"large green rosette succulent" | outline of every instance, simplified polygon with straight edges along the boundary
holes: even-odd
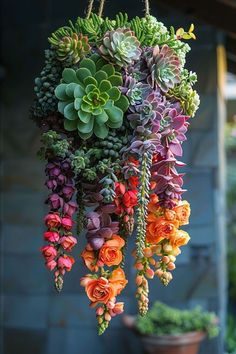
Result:
[[[89,138],[94,134],[99,138],[104,139],[108,134],[110,128],[120,128],[123,122],[123,114],[128,109],[129,103],[127,98],[121,94],[119,87],[123,82],[121,74],[117,72],[112,64],[108,64],[100,57],[94,53],[90,58],[86,58],[81,61],[77,70],[70,68],[63,69],[62,78],[62,83],[57,86],[55,90],[55,94],[58,99],[58,111],[64,115],[64,126],[67,131],[73,131],[77,130],[80,137],[85,140]]]

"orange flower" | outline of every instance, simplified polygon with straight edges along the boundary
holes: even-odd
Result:
[[[111,239],[105,242],[103,246],[101,248],[99,254],[99,261],[103,264],[109,266],[118,265],[121,263],[122,259],[122,255],[121,248],[125,246],[125,242],[121,237],[117,235],[113,235]]]
[[[91,306],[93,307],[100,303],[106,304],[109,300],[113,299],[116,295],[115,287],[106,278],[102,277],[101,277],[97,279],[91,279],[87,282],[85,286],[85,290],[89,299],[90,299],[92,303]]]
[[[174,247],[179,247],[185,245],[189,242],[190,238],[189,234],[185,231],[181,230],[177,230],[176,235],[172,238],[170,240],[171,245]]]
[[[93,250],[89,250],[87,246],[83,251],[81,255],[81,256],[83,259],[84,263],[89,270],[93,272],[97,272],[99,268],[96,262],[95,254]]]
[[[150,196],[150,200],[148,206],[148,210],[151,212],[156,212],[159,208],[158,204],[157,206],[158,200],[158,196],[155,194],[151,194]]]
[[[166,209],[164,214],[166,219],[166,220],[171,221],[175,220],[176,218],[176,213],[175,211],[170,209]]]
[[[109,282],[113,285],[116,290],[116,294],[120,294],[121,292],[125,287],[128,282],[125,277],[124,271],[120,267],[113,270],[113,271],[110,278],[109,277]]]
[[[169,239],[175,236],[177,229],[179,225],[178,221],[174,220],[173,221],[169,221],[162,217],[157,217],[153,214],[149,214],[147,221],[148,221],[146,238],[147,242],[154,244],[158,243],[165,238]]]
[[[189,224],[189,219],[191,211],[190,206],[190,204],[186,201],[182,201],[178,206],[174,208],[174,210],[176,213],[177,220],[179,221],[180,226]]]

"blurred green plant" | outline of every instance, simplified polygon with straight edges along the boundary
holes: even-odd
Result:
[[[149,311],[145,317],[138,316],[136,322],[136,326],[141,334],[145,334],[166,335],[166,334],[177,335],[189,332],[196,331],[202,331],[206,333],[210,338],[217,336],[219,332],[218,324],[218,320],[215,314],[211,312],[204,312],[199,306],[191,310],[181,310],[174,308],[168,306],[164,304],[159,302],[155,302],[153,306]]]
[[[226,342],[227,352],[229,354],[236,354],[236,321],[233,316],[229,316],[227,322]]]

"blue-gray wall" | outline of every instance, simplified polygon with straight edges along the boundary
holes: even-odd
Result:
[[[39,132],[32,122],[28,120],[28,109],[32,100],[33,77],[38,73],[43,63],[43,50],[47,45],[47,35],[58,26],[65,24],[65,19],[73,18],[82,13],[83,3],[76,1],[15,1],[3,0],[1,4],[2,35],[0,64],[1,90],[0,109],[2,121],[2,155],[1,172],[3,183],[1,202],[1,281],[2,288],[1,305],[1,354],[53,354],[57,353],[70,354],[110,354],[141,353],[138,339],[132,334],[124,330],[120,318],[114,319],[107,333],[101,337],[96,336],[96,323],[93,311],[88,308],[88,302],[79,283],[79,279],[86,271],[81,262],[77,262],[70,274],[66,275],[64,290],[59,296],[52,287],[51,274],[44,268],[39,249],[42,245],[43,219],[46,209],[43,204],[47,191],[44,187],[43,165],[34,157],[39,146]],[[184,248],[178,260],[173,282],[165,289],[157,280],[151,282],[151,301],[157,299],[164,300],[170,304],[186,307],[201,304],[204,308],[217,311],[220,315],[224,316],[224,230],[223,189],[221,173],[223,166],[221,138],[223,117],[218,93],[216,45],[218,35],[214,29],[200,25],[197,29],[198,39],[188,57],[190,69],[198,71],[199,77],[198,89],[201,96],[201,106],[197,115],[192,122],[187,142],[184,147],[184,159],[189,165],[186,170],[185,185],[189,191],[185,194],[192,206],[191,225],[186,229],[191,233],[192,240],[189,246]],[[122,296],[126,303],[126,313],[135,313],[135,308],[132,260],[127,259],[127,271],[130,281]],[[222,354],[218,340],[204,343],[201,354]],[[178,22],[187,27],[191,22],[172,13],[158,8],[158,14],[166,18],[168,23],[178,18]],[[114,14],[117,10],[127,9],[127,2],[123,0],[109,5],[110,14]],[[141,14],[141,2],[131,1],[129,14]],[[79,250],[74,251],[76,259],[84,243],[81,237]],[[157,12],[153,3],[153,14]]]

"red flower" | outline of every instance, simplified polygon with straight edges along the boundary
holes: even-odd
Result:
[[[124,206],[127,208],[133,207],[137,205],[137,193],[139,193],[135,190],[131,190],[126,192],[125,193],[122,199]]]
[[[128,180],[130,185],[132,188],[137,188],[139,181],[139,180],[138,176],[131,176],[131,178],[130,176]]]

